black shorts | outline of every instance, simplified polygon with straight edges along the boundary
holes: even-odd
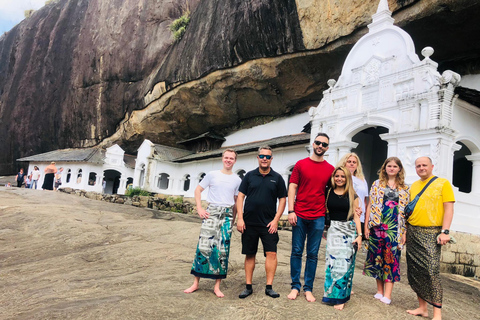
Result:
[[[277,252],[277,246],[279,239],[278,232],[270,234],[267,227],[251,226],[246,226],[246,228],[242,234],[242,254],[251,255],[256,255],[258,248],[258,240],[261,239],[262,241],[264,252],[264,256],[266,256],[266,252]]]

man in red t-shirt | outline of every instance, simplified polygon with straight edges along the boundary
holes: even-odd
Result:
[[[288,219],[292,227],[292,247],[290,263],[291,265],[292,291],[287,297],[293,301],[299,294],[301,287],[300,278],[302,262],[302,257],[306,240],[307,246],[307,255],[304,276],[304,290],[307,301],[311,302],[315,301],[312,291],[317,265],[318,257],[318,253],[323,233],[325,221],[325,189],[335,168],[324,159],[324,154],[328,150],[329,142],[329,138],[327,134],[323,133],[318,133],[313,144],[313,154],[309,157],[298,161],[294,167],[289,183],[288,194]]]

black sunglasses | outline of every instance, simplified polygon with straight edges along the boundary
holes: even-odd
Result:
[[[273,157],[270,155],[258,155],[259,158],[262,159],[267,158],[265,159],[269,160]]]
[[[329,146],[329,144],[327,143],[315,140],[314,143],[315,145],[319,146],[321,145],[325,148]]]

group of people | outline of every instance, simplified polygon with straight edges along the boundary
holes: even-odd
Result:
[[[199,289],[200,278],[215,279],[214,293],[219,297],[225,296],[220,289],[221,279],[226,278],[233,225],[237,219],[237,229],[241,234],[242,252],[245,256],[245,269],[246,287],[238,296],[243,299],[254,293],[252,284],[259,239],[262,243],[265,259],[266,283],[265,294],[273,298],[281,296],[272,287],[277,265],[278,223],[288,204],[288,220],[292,227],[292,245],[290,261],[291,279],[291,291],[287,297],[292,301],[298,297],[302,289],[301,278],[302,258],[306,246],[303,292],[307,301],[312,302],[317,301],[312,292],[316,273],[320,245],[327,222],[325,278],[322,302],[342,310],[352,294],[352,284],[357,250],[362,247],[363,240],[368,246],[363,274],[375,278],[378,289],[373,297],[388,305],[392,300],[393,283],[400,281],[400,255],[405,243],[407,250],[408,281],[418,298],[419,308],[406,311],[413,315],[428,316],[427,302],[434,307],[434,319],[441,319],[442,291],[439,276],[439,265],[441,247],[450,241],[449,230],[453,215],[454,192],[448,180],[433,176],[433,163],[429,157],[421,157],[415,160],[416,171],[420,179],[410,187],[405,184],[405,171],[399,158],[393,157],[386,159],[379,171],[379,179],[372,184],[369,192],[359,157],[354,153],[346,154],[335,168],[323,158],[329,147],[329,136],[320,132],[313,141],[313,155],[297,162],[293,169],[287,190],[283,177],[271,168],[274,153],[269,146],[260,147],[257,154],[258,168],[248,172],[242,180],[232,170],[238,154],[232,149],[225,150],[222,155],[223,169],[207,173],[194,192],[198,214],[203,220],[191,273],[195,278],[192,286],[183,292],[191,293]],[[201,193],[208,187],[207,209],[202,208]]]
[[[44,170],[45,175],[43,185],[40,187],[45,190],[57,190],[63,182],[61,180],[62,176],[63,168],[56,169],[56,163],[52,162]],[[38,167],[35,165],[33,170],[28,176],[21,167],[15,178],[16,183],[19,188],[24,184],[26,188],[37,189],[38,183],[41,177],[41,173]]]

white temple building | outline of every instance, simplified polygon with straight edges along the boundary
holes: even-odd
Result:
[[[57,169],[64,168],[61,176],[62,188],[69,187],[75,189],[112,194],[124,194],[128,184],[132,184],[135,162],[135,157],[124,153],[124,150],[117,145],[112,146],[112,147],[105,149],[95,147],[91,148],[67,149],[53,151],[19,159],[16,161],[29,162],[29,166],[26,172],[29,174],[34,170],[34,166],[38,166],[41,173],[38,187],[40,190],[44,179],[44,170],[52,161],[56,163]]]
[[[319,106],[310,110],[312,141],[316,132],[326,132],[331,138],[329,161],[333,163],[352,150],[358,153],[363,163],[369,184],[376,178],[376,172],[387,157],[396,156],[401,159],[407,174],[406,181],[410,184],[418,179],[414,166],[415,159],[421,156],[429,156],[434,164],[434,174],[454,182],[456,201],[452,230],[480,234],[480,204],[474,200],[480,195],[480,109],[459,98],[454,91],[461,79],[460,75],[452,71],[445,71],[441,75],[437,70],[438,64],[431,59],[434,49],[427,47],[422,50],[423,60],[416,55],[413,41],[405,31],[395,26],[386,0],[381,0],[368,32],[354,46],[347,57],[338,81],[330,80]]]

